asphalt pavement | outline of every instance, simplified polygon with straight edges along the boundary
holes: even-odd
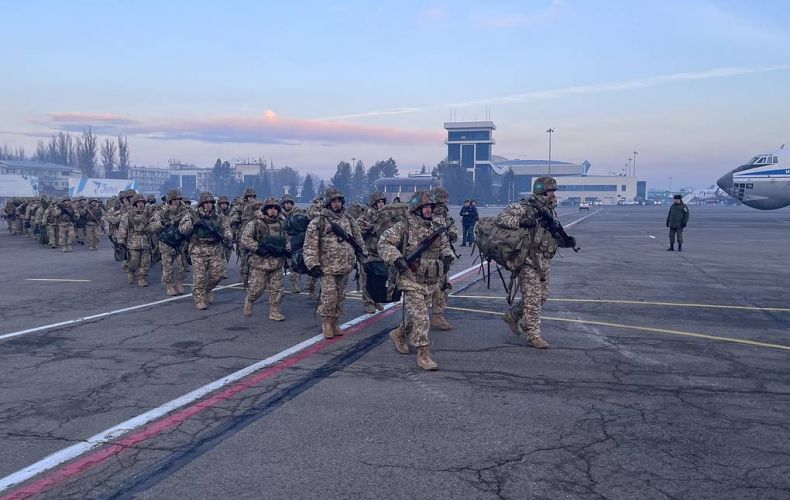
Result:
[[[266,300],[257,303],[253,319],[241,316],[243,297],[234,258],[229,275],[208,311],[196,311],[189,296],[167,301],[156,266],[147,289],[128,285],[107,244],[96,253],[79,246],[67,255],[18,236],[0,235],[3,265],[0,317],[0,494],[69,498],[406,498],[790,498],[790,266],[786,265],[790,233],[789,210],[763,212],[741,207],[692,207],[683,253],[667,252],[666,207],[594,207],[590,212],[561,207],[562,221],[581,246],[579,253],[562,249],[551,265],[551,295],[543,310],[543,331],[549,350],[528,349],[524,338],[513,335],[499,316],[508,306],[499,276],[483,279],[467,247],[452,271],[458,273],[446,318],[456,327],[450,332],[431,331],[432,351],[441,370],[429,373],[416,368],[415,355],[398,355],[386,334],[402,319],[399,307],[367,317],[351,284],[344,314],[348,334],[332,341],[317,339],[321,324],[306,293],[285,295],[283,324],[266,320]],[[220,380],[192,401],[178,404],[181,397]],[[155,418],[142,422],[139,418],[166,405]],[[67,461],[56,460],[64,450],[77,450]],[[92,439],[123,423],[99,442]],[[498,210],[483,208],[482,217]],[[25,478],[10,486],[8,478]]]

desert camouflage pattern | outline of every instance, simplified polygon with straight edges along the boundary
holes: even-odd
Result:
[[[207,304],[210,300],[210,293],[217,286],[226,270],[227,264],[224,257],[223,242],[229,246],[233,240],[233,236],[228,219],[220,214],[215,209],[208,213],[200,205],[197,209],[188,211],[179,224],[179,231],[185,236],[189,237],[189,254],[192,261],[193,285],[193,299],[196,304]],[[213,236],[208,236],[205,231],[196,230],[195,223],[200,219],[204,219],[209,223],[218,226],[222,241]]]
[[[268,236],[281,236],[286,238],[286,249],[289,249],[287,236],[283,228],[283,222],[279,215],[273,218],[259,210],[256,214],[256,218],[248,223],[242,232],[240,244],[249,254],[249,275],[247,293],[247,300],[252,303],[262,296],[265,291],[270,291],[270,305],[279,305],[283,298],[283,272],[286,260],[282,257],[262,256],[255,253],[258,249],[260,240]]]

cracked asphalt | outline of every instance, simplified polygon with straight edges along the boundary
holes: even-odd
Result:
[[[607,207],[569,229],[583,247],[579,254],[565,250],[553,261],[550,301],[545,304],[543,330],[551,349],[532,350],[494,314],[507,308],[499,278],[493,275],[490,289],[474,272],[457,282],[446,318],[457,327],[452,332],[430,332],[439,372],[427,373],[416,368],[413,356],[397,355],[386,334],[400,319],[400,311],[368,326],[138,444],[118,450],[85,472],[64,478],[41,495],[53,498],[600,498],[790,498],[790,270],[786,257],[790,228],[778,220],[788,211],[761,212],[739,207],[693,207],[683,254],[666,252],[665,207]],[[321,328],[306,294],[286,295],[283,310],[289,320],[278,325],[265,319],[265,302],[257,304],[253,319],[241,317],[242,291],[232,288],[219,291],[209,311],[195,311],[189,298],[0,341],[0,478],[59,450],[318,334]],[[61,253],[3,233],[0,238],[3,262],[0,334],[164,299],[157,266],[148,289],[129,287],[109,251]],[[358,299],[349,297],[344,320],[363,314]],[[588,214],[560,209],[566,225]],[[87,279],[91,282],[31,282],[28,278]],[[466,251],[456,271],[473,265]],[[693,305],[732,305],[743,309],[699,307]]]

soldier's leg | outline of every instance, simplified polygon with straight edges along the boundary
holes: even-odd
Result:
[[[193,278],[192,276],[193,288],[193,298],[194,302],[198,308],[203,309],[207,308],[207,289],[206,289],[208,278],[208,257],[192,253],[191,256]]]
[[[320,278],[320,283],[321,291],[319,303],[317,310],[318,314],[323,317],[332,318],[336,316],[337,312],[338,293],[337,286],[337,276],[331,275],[325,275]]]
[[[138,272],[138,286],[143,287],[148,287],[148,277],[150,270],[152,259],[152,253],[150,249],[141,250],[141,257],[140,266]]]
[[[257,301],[263,294],[266,290],[268,281],[268,276],[266,271],[256,268],[251,267],[249,271],[248,285],[246,292],[246,300],[251,304]]]
[[[520,274],[522,297],[521,303],[523,308],[523,312],[518,324],[521,329],[526,335],[531,346],[538,348],[543,348],[548,347],[548,343],[543,340],[541,336],[541,324],[540,317],[543,300],[543,289],[547,284],[542,283],[540,275],[537,270],[530,266],[525,266],[522,270]]]
[[[453,286],[449,283],[449,278],[446,274],[444,278],[440,283],[439,287],[435,294],[431,297],[432,313],[431,324],[443,331],[448,331],[452,329],[452,325],[444,318],[444,312],[446,308],[448,296]]]
[[[317,293],[318,278],[314,277],[315,276],[310,276],[308,281],[307,288],[310,298],[315,299],[313,300],[318,300],[319,296],[318,291]]]
[[[160,248],[162,267],[162,282],[166,287],[166,291],[167,295],[172,296],[177,294],[175,289],[174,266],[178,259],[177,254],[165,244],[160,242]]]
[[[676,229],[672,228],[669,229],[669,234],[670,248],[673,248],[675,244],[676,233]]]
[[[361,287],[363,307],[365,312],[369,314],[375,312],[375,304],[368,292],[367,287],[367,275],[363,264],[358,266],[359,271],[360,287]]]
[[[240,253],[240,276],[242,282],[247,281],[247,277],[249,272],[249,263],[248,254],[250,253],[243,249],[242,249]]]
[[[85,237],[87,244],[88,250],[94,250],[95,243],[94,239],[96,234],[96,226],[88,225],[85,229]]]
[[[676,229],[676,236],[678,244],[680,247],[683,243],[683,228],[678,228],[680,229]]]
[[[270,292],[269,309],[269,319],[275,321],[281,321],[285,320],[285,317],[280,310],[280,306],[282,302],[283,298],[284,277],[281,268],[268,272],[269,278],[267,288]]]
[[[68,240],[68,231],[66,226],[60,225],[58,232],[58,244],[61,248],[63,252],[67,252]]]
[[[136,274],[140,266],[142,256],[140,250],[134,249],[129,249],[127,253],[128,257],[127,262],[127,280],[128,284],[134,284]]]
[[[206,284],[209,302],[212,302],[212,291],[221,281],[226,268],[226,263],[220,248],[215,248],[215,252],[211,256],[209,261],[207,282]]]
[[[295,293],[301,293],[301,274],[294,272],[292,269],[289,273],[289,279],[291,286],[291,291]]]
[[[430,328],[428,310],[428,299],[431,299],[421,293],[413,291],[404,291],[404,304],[406,315],[405,325],[411,345],[417,348],[424,347],[429,345],[428,334]]]
[[[67,234],[67,251],[72,251],[72,246],[74,242],[75,238],[75,230],[74,225],[70,224],[68,225],[67,225],[65,229]]]
[[[53,225],[46,224],[46,228],[48,240],[48,241],[50,248],[55,248],[57,244],[56,235],[55,230]]]

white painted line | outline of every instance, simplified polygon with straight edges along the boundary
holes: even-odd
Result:
[[[653,235],[648,235],[649,238],[653,239],[657,238]]]
[[[570,227],[594,215],[602,211],[604,209],[600,209],[587,215],[586,216],[571,222],[563,226],[566,228]]]
[[[67,279],[47,278],[29,278],[24,281],[28,281],[51,282],[89,282],[92,280],[82,279]]]
[[[37,332],[74,324],[132,311],[149,307],[187,298],[193,296],[190,294],[180,296],[172,297],[166,299],[115,310],[82,317],[60,322],[27,329],[0,335],[0,341],[26,334]],[[214,290],[220,290],[233,287],[242,283],[236,283],[231,285],[218,286]]]
[[[317,343],[324,339],[323,335],[319,334],[263,360],[255,363],[146,412],[90,437],[85,440],[54,453],[31,465],[0,479],[0,492],[75,458],[95,448],[117,439],[133,430],[145,425],[210,394],[259,370],[276,363]],[[372,314],[365,314],[340,325],[340,329],[347,329],[379,313],[378,311]],[[454,280],[467,273],[477,269],[475,265],[451,276],[449,280]],[[390,303],[384,306],[384,310],[398,307],[401,303]],[[156,303],[165,302],[172,299],[167,299]],[[151,304],[136,307],[143,307]]]

